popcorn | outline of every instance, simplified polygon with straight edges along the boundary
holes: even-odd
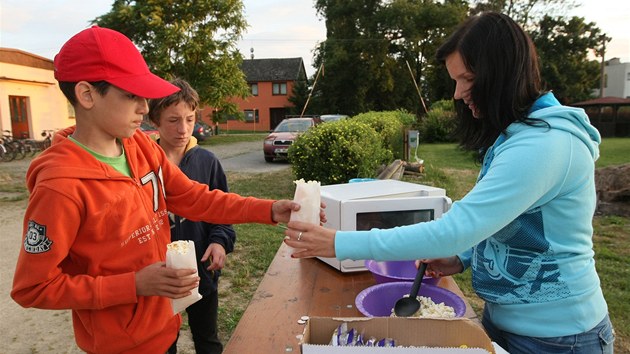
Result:
[[[189,242],[187,241],[183,241],[179,240],[181,241],[176,241],[172,242],[167,245],[167,251],[171,251],[176,252],[179,254],[187,254],[191,249],[189,246]],[[194,243],[192,249],[194,252]]]
[[[446,305],[442,302],[437,304],[436,305],[430,297],[418,296],[416,297],[420,304],[420,309],[416,313],[409,317],[439,318],[455,318],[455,312],[453,307]],[[397,317],[394,312],[394,308],[390,311],[392,312],[391,317]],[[402,297],[409,297],[409,295],[406,295]]]

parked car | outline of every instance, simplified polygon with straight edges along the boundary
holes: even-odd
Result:
[[[287,118],[280,122],[276,128],[265,138],[263,146],[264,158],[266,162],[272,162],[276,158],[286,158],[288,154],[288,150],[290,146],[296,139],[299,135],[318,124],[321,123],[321,119],[309,117],[310,118]]]
[[[328,114],[324,115],[321,115],[320,118],[322,121],[323,122],[332,122],[346,119],[349,117],[347,115],[339,114]]]
[[[194,126],[193,132],[193,136],[199,141],[203,141],[208,137],[212,135],[213,130],[206,123],[197,121]]]
[[[140,128],[141,130],[155,141],[155,140],[159,139],[159,131],[150,123],[144,120],[141,124]]]

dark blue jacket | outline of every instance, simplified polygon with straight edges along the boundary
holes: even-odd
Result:
[[[209,272],[206,266],[199,261],[211,243],[217,243],[223,246],[227,254],[233,251],[236,238],[236,233],[231,225],[217,224],[210,224],[203,222],[194,222],[178,216],[168,215],[171,222],[171,241],[182,240],[194,240],[197,259],[197,265],[200,278],[199,293],[203,296],[216,290],[220,271]],[[196,145],[196,140],[192,136],[184,156],[179,165],[180,169],[191,179],[208,185],[210,189],[219,189],[228,193],[227,179],[218,158],[211,152]]]

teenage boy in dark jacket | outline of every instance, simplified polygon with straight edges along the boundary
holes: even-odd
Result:
[[[200,279],[199,289],[202,299],[187,308],[188,320],[197,354],[214,354],[221,353],[223,348],[218,336],[217,324],[218,304],[218,279],[226,259],[226,254],[233,251],[236,234],[231,225],[197,222],[169,213],[171,224],[171,240],[194,240]],[[158,128],[160,136],[158,142],[169,160],[180,168],[189,178],[208,185],[209,189],[218,189],[228,192],[227,179],[219,161],[213,153],[198,146],[196,138],[192,136],[199,100],[197,92],[183,79],[176,79],[170,82],[181,90],[164,98],[149,100],[149,119]],[[175,347],[170,353],[177,352]]]

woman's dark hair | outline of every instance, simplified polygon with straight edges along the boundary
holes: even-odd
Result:
[[[162,111],[173,104],[184,102],[189,105],[192,111],[196,111],[199,104],[199,94],[191,86],[188,82],[179,78],[171,80],[170,83],[180,88],[178,92],[166,97],[158,99],[151,99],[149,102],[149,112],[148,117],[154,124],[159,125],[159,118]]]
[[[459,119],[455,132],[459,139],[461,147],[470,150],[484,150],[491,146],[499,135],[512,122],[519,121],[528,124],[536,124],[536,121],[527,118],[528,111],[541,92],[540,83],[540,75],[536,50],[531,40],[521,27],[508,16],[493,12],[487,12],[471,17],[456,30],[438,50],[436,56],[438,61],[445,63],[447,57],[456,52],[460,54],[467,69],[475,75],[471,90],[471,98],[479,112],[479,119],[474,118],[471,111],[462,100],[457,100],[456,105]]]
[[[77,100],[74,90],[77,82],[59,82],[60,89],[71,104],[71,105],[76,106]],[[95,82],[89,82],[101,96],[106,94],[111,84],[105,81],[99,81]]]

